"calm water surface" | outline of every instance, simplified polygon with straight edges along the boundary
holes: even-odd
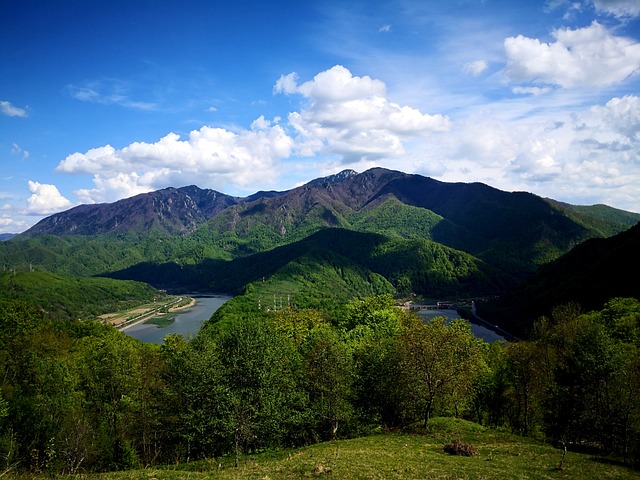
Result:
[[[140,323],[124,330],[123,332],[131,336],[144,342],[151,343],[162,344],[165,336],[169,334],[180,334],[186,338],[195,336],[204,322],[222,305],[232,297],[220,295],[210,295],[205,296],[195,295],[186,295],[195,299],[197,304],[192,307],[175,312],[175,319],[173,323],[167,327],[161,328],[154,324]]]
[[[487,342],[492,342],[500,340],[504,340],[504,337],[489,329],[479,325],[469,322],[470,324],[472,333],[477,337]],[[441,316],[451,319],[456,319],[461,318],[457,311],[449,309],[435,310],[421,310],[416,312],[425,320]]]

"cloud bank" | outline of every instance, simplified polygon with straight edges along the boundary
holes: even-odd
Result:
[[[523,100],[507,109],[499,102],[453,120],[442,114],[426,114],[415,108],[390,101],[384,82],[367,76],[356,76],[339,64],[314,76],[310,81],[300,82],[297,73],[284,74],[274,83],[273,94],[300,98],[300,107],[289,113],[285,122],[258,117],[249,128],[236,130],[207,126],[192,131],[185,140],[173,132],[153,143],[136,142],[119,149],[107,145],[67,156],[57,167],[57,172],[92,175],[94,187],[74,191],[82,203],[109,201],[169,186],[192,184],[227,192],[230,186],[252,192],[276,182],[285,162],[307,166],[313,160],[313,174],[332,172],[350,166],[365,168],[376,165],[435,176],[445,181],[481,181],[504,189],[533,191],[554,198],[572,197],[589,204],[596,191],[603,202],[629,205],[640,212],[640,203],[628,186],[640,184],[640,97],[633,95],[614,97],[604,103],[559,112],[530,114],[529,96],[554,96],[560,92],[551,87],[519,85],[520,81],[536,81],[564,88],[615,83],[636,71],[635,64],[620,61],[636,58],[638,45],[610,34],[605,28],[595,23],[585,29],[555,32],[556,44],[544,44],[535,39],[513,37],[505,41],[508,77],[516,84],[509,88]],[[580,49],[598,38],[605,40],[597,51],[609,61],[609,69],[597,74],[591,54]],[[30,211],[43,210],[43,190],[32,191]],[[53,192],[49,205],[63,206],[67,200]],[[477,64],[469,73],[483,71],[484,64]],[[537,62],[542,54],[548,57],[546,62]],[[566,58],[580,59],[579,65]]]
[[[93,188],[74,191],[82,203],[90,203],[110,201],[172,185],[196,184],[221,190],[230,185],[247,189],[276,180],[280,162],[294,155],[301,157],[329,156],[343,163],[398,158],[406,154],[404,143],[416,137],[447,130],[451,124],[445,116],[424,114],[417,109],[393,103],[386,98],[386,87],[384,83],[366,76],[358,77],[342,66],[336,66],[317,75],[310,81],[298,84],[296,74],[282,75],[275,85],[274,94],[300,95],[305,103],[301,110],[289,113],[287,126],[281,126],[278,117],[271,122],[262,116],[255,120],[249,129],[236,131],[206,126],[191,132],[184,141],[176,133],[170,133],[155,143],[137,142],[120,149],[107,145],[67,156],[55,169],[60,173],[89,174],[93,176]]]
[[[362,77],[353,76],[345,67],[338,65],[316,75],[312,80],[298,85],[296,73],[281,76],[274,88],[274,93],[299,94],[308,102],[300,112],[289,113],[288,121],[295,131],[297,152],[304,156],[311,156],[319,153],[337,156],[343,164],[402,156],[406,153],[403,142],[415,137],[448,130],[451,124],[446,116],[425,114],[414,108],[389,101],[386,97],[386,87],[384,83],[366,76]]]
[[[280,125],[273,125],[261,116],[250,129],[237,132],[206,126],[191,132],[186,140],[181,140],[179,135],[170,133],[155,143],[136,142],[121,149],[116,149],[109,145],[92,149],[84,153],[74,153],[60,162],[56,170],[63,173],[81,173],[93,175],[94,188],[77,190],[75,194],[85,203],[105,202],[173,185],[197,184],[222,189],[228,184],[232,184],[247,187],[275,177],[275,166],[278,160],[289,156],[293,142]]]

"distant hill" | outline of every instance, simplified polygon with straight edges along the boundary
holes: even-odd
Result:
[[[148,285],[140,282],[122,281],[106,278],[83,278],[63,276],[41,271],[32,272],[6,272],[0,274],[0,300],[14,300],[19,299],[37,307],[50,317],[59,320],[82,319],[94,318],[101,314],[114,312],[156,300],[160,301],[165,295]]]
[[[482,315],[499,323],[509,323],[514,333],[526,335],[535,319],[543,315],[550,315],[554,307],[569,303],[577,303],[586,311],[601,309],[606,301],[614,297],[632,297],[640,299],[640,284],[637,280],[637,276],[640,271],[640,222],[630,229],[610,238],[597,238],[588,240],[577,246],[565,255],[539,269],[531,278],[496,301],[482,308]]]
[[[178,188],[168,188],[145,194],[138,195],[112,203],[83,205],[47,217],[25,232],[22,236],[33,237],[44,235],[78,235],[89,236],[110,233],[128,233],[145,234],[151,231],[168,235],[182,235],[192,232],[196,227],[238,201],[233,197],[211,190],[204,190],[194,186]]]
[[[18,234],[8,233],[0,233],[0,241],[6,241],[16,236]]]

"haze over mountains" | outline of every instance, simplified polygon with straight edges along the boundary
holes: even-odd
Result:
[[[640,215],[601,205],[587,207],[569,205],[524,192],[505,192],[480,183],[443,183],[430,178],[376,167],[361,174],[348,170],[284,192],[259,192],[244,199],[192,186],[165,189],[108,204],[82,205],[49,217],[1,247],[0,254],[4,264],[30,264],[53,272],[74,275],[103,275],[145,281],[159,287],[201,289],[240,293],[256,281],[285,282],[290,290],[293,276],[298,296],[312,302],[324,297],[382,292],[430,297],[499,295],[524,280],[543,265],[556,260],[587,239],[613,237],[640,221]]]

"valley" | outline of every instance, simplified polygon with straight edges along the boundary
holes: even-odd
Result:
[[[0,458],[6,459],[6,472],[79,475],[122,470],[171,478],[170,464],[211,477],[210,459],[224,467],[221,478],[236,464],[251,465],[287,448],[294,452],[353,445],[383,443],[382,449],[396,449],[396,432],[415,431],[410,456],[436,441],[441,423],[458,422],[452,435],[473,439],[489,459],[503,448],[488,445],[509,430],[518,453],[546,458],[535,472],[548,471],[550,459],[562,455],[553,446],[567,445],[571,458],[584,448],[619,466],[623,477],[640,461],[640,404],[635,393],[640,385],[640,290],[629,278],[640,269],[640,215],[603,206],[573,206],[523,192],[503,192],[483,184],[449,184],[417,175],[376,168],[360,174],[349,170],[282,192],[259,192],[243,199],[192,186],[166,189],[107,204],[85,205],[52,215],[24,233],[0,243],[0,261],[6,266],[0,278]],[[475,464],[462,478],[483,475],[491,468],[533,473],[519,462]],[[589,457],[580,457],[574,479],[590,470]],[[346,479],[352,471],[337,460],[329,466]],[[414,465],[407,476],[441,474]],[[297,474],[313,475],[309,462],[295,466]],[[487,321],[489,330],[467,321],[475,315]],[[227,478],[260,471],[250,467]],[[545,454],[535,446],[530,442],[546,443]],[[509,331],[518,341],[504,341]],[[397,463],[385,462],[396,473]]]

